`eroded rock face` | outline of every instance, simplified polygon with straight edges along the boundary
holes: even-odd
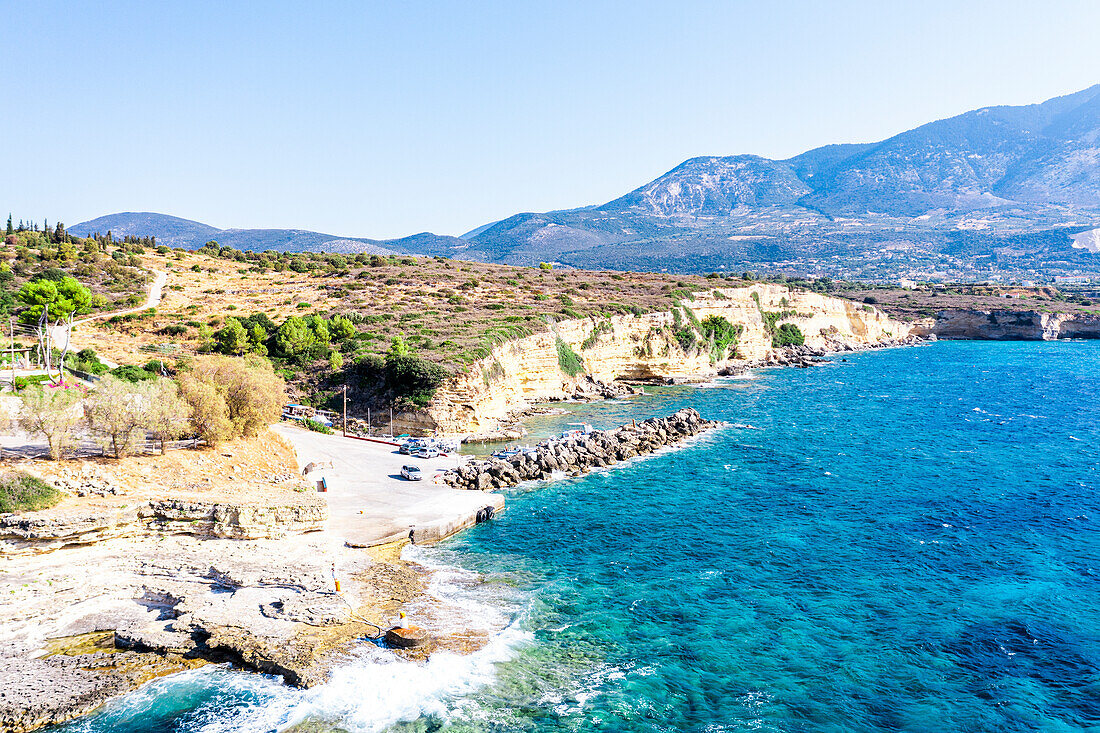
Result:
[[[595,431],[566,438],[545,441],[528,453],[520,453],[506,459],[494,458],[482,461],[472,461],[443,475],[444,482],[455,488],[482,491],[515,486],[524,481],[550,478],[555,471],[576,474],[584,473],[594,468],[607,466],[672,445],[717,426],[719,422],[703,419],[695,409],[685,408],[666,418],[655,418],[605,431]]]
[[[381,634],[385,621],[378,610],[407,599],[420,590],[418,575],[404,568],[372,560],[366,552],[337,551],[324,537],[245,541],[177,536],[141,535],[72,548],[62,553],[12,557],[6,564],[1,589],[12,601],[0,607],[0,730],[24,731],[77,717],[153,677],[206,661],[228,661],[247,668],[283,676],[290,685],[310,686],[322,683],[355,639]],[[56,638],[102,631],[113,632],[110,648],[42,657]],[[335,594],[331,572],[334,561],[343,583],[342,594]]]
[[[0,730],[17,733],[67,721],[88,713],[101,705],[104,700],[128,692],[153,677],[186,669],[195,665],[181,658],[164,657],[153,660],[134,652],[120,651],[106,651],[74,655],[57,655],[0,665]]]
[[[939,338],[950,339],[994,340],[1054,340],[1062,338],[1100,338],[1100,316],[1081,313],[1066,314],[1046,313],[1031,310],[1021,311],[1004,310],[990,311],[967,309],[949,309],[937,313],[934,320],[919,325],[917,332],[923,335],[934,335]]]
[[[178,500],[151,500],[141,504],[95,505],[70,510],[63,507],[46,511],[0,515],[0,556],[41,553],[76,545],[84,545],[111,539],[137,536],[150,533],[178,534],[239,539],[271,539],[323,530],[328,513],[324,501],[312,495],[303,494],[297,503],[263,504],[239,504]]]
[[[162,532],[172,532],[238,539],[271,539],[322,530],[327,516],[327,506],[321,501],[284,505],[241,505],[174,500],[150,501],[138,514],[147,528]]]

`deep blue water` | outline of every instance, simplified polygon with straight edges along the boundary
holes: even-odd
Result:
[[[513,491],[505,513],[433,551],[432,558],[478,571],[522,601],[521,627],[530,634],[476,691],[440,692],[440,705],[399,730],[642,731],[1066,731],[1100,728],[1100,495],[1097,484],[1100,343],[952,343],[856,354],[817,369],[764,371],[710,388],[665,388],[637,400],[576,408],[571,415],[540,419],[542,431],[585,418],[603,426],[693,406],[705,416],[735,422],[687,447],[579,479]],[[82,724],[92,730],[205,730],[204,726],[153,716],[125,725],[107,715]],[[217,703],[230,721],[236,707],[288,705],[277,693],[252,691]],[[220,725],[218,729],[274,729],[281,712],[263,721]],[[190,715],[215,712],[200,694],[186,706]],[[221,679],[241,676],[215,672],[204,678],[208,697]],[[371,728],[368,711],[355,724]]]

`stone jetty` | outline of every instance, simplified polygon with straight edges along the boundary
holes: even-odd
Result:
[[[686,407],[667,417],[650,419],[609,430],[598,431],[545,441],[531,450],[508,457],[469,462],[444,474],[443,481],[453,488],[476,490],[490,490],[515,486],[524,481],[550,478],[555,471],[577,476],[594,468],[607,466],[669,446],[718,426],[720,422],[703,419],[696,410]]]

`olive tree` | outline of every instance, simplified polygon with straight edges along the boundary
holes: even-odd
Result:
[[[198,434],[211,445],[235,437],[254,437],[280,418],[282,407],[286,401],[285,381],[275,373],[267,360],[254,355],[247,355],[243,358],[212,356],[195,360],[190,371],[182,375],[179,380],[181,393],[192,409],[192,424]]]
[[[232,424],[229,418],[228,408],[223,398],[211,384],[192,374],[184,374],[179,377],[178,383],[181,396],[190,408],[190,429],[209,446],[215,446],[232,437]]]
[[[32,435],[39,435],[45,438],[48,444],[51,459],[59,460],[71,444],[77,428],[84,422],[84,414],[81,408],[81,391],[77,388],[34,385],[25,389],[21,395],[22,407],[19,420],[22,428]]]
[[[104,448],[110,448],[115,458],[120,458],[131,453],[137,444],[145,438],[145,417],[148,401],[144,384],[130,382],[107,375],[100,380],[95,391],[89,395],[85,407],[89,426]]]
[[[139,384],[147,399],[144,414],[144,426],[160,443],[163,455],[166,441],[180,438],[189,432],[192,407],[181,395],[178,385],[170,379],[159,379]]]

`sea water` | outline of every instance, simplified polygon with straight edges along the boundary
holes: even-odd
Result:
[[[469,657],[440,654],[424,665],[401,662],[378,650],[365,650],[322,689],[295,692],[264,676],[207,668],[160,680],[65,729],[69,731],[272,731],[303,720],[354,731],[1072,731],[1100,727],[1100,496],[1097,479],[1100,343],[946,343],[837,357],[819,368],[764,370],[705,386],[659,388],[632,400],[570,407],[570,414],[539,418],[532,427],[547,434],[576,421],[604,427],[690,407],[729,424],[686,445],[580,478],[513,489],[503,515],[433,549],[413,548],[413,559],[454,574],[479,574],[482,582],[439,591],[470,594],[472,611],[504,615],[508,623],[487,648]]]

